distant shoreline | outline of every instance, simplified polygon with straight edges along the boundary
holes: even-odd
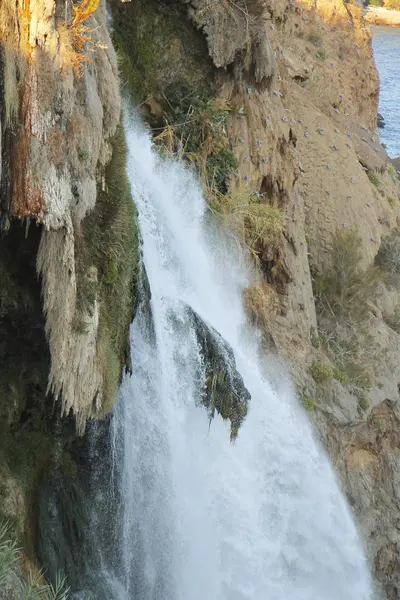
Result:
[[[400,157],[398,158],[391,159],[391,163],[392,163],[398,174],[399,172],[400,174]]]
[[[364,11],[364,16],[365,20],[370,24],[377,25],[385,25],[395,27],[400,27],[400,11],[392,10],[387,9],[378,7],[370,7]]]

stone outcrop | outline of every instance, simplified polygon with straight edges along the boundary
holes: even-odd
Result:
[[[32,512],[41,478],[57,464],[61,470],[76,468],[67,449],[78,433],[82,434],[88,419],[101,417],[110,410],[115,402],[123,370],[130,368],[129,330],[134,308],[134,295],[138,248],[136,216],[125,168],[127,150],[121,120],[121,101],[116,57],[106,24],[105,2],[93,0],[82,4],[61,0],[3,0],[0,5],[0,410],[0,518],[10,519],[30,558],[35,560],[36,516]]]
[[[275,71],[276,63],[269,39],[265,33],[265,29],[270,16],[266,4],[260,0],[252,0],[248,2],[240,2],[229,9],[222,1],[211,8],[207,0],[196,0],[189,3],[189,15],[197,27],[201,29],[206,38],[209,52],[215,66],[225,68],[234,64],[244,70],[247,76],[253,74],[255,81],[259,84],[270,79]]]
[[[90,2],[86,13],[81,14],[79,6],[53,0],[38,0],[20,3],[6,1],[0,6],[0,24],[2,67],[1,103],[2,107],[2,133],[1,220],[5,232],[14,219],[40,224],[42,231],[37,260],[37,269],[42,281],[43,307],[46,317],[46,330],[51,356],[49,387],[54,396],[61,398],[65,414],[74,411],[80,431],[84,429],[85,421],[93,414],[112,404],[104,372],[107,361],[119,361],[122,369],[124,348],[113,348],[116,358],[111,357],[109,345],[98,340],[113,332],[101,332],[103,326],[101,288],[113,258],[112,243],[97,239],[99,247],[91,251],[84,230],[85,217],[94,211],[99,194],[110,194],[104,201],[114,203],[107,178],[107,166],[110,162],[121,116],[121,103],[116,58],[107,28],[104,2]],[[123,207],[126,231],[132,230],[133,209]],[[115,239],[124,235],[124,230],[115,230]],[[118,384],[119,374],[113,385],[115,391]]]
[[[194,329],[204,366],[204,394],[202,402],[207,409],[210,420],[214,418],[216,411],[223,419],[231,421],[231,439],[235,440],[240,427],[246,416],[251,397],[243,382],[242,378],[236,367],[236,362],[231,348],[212,327],[208,326],[194,311],[187,307],[189,319]]]

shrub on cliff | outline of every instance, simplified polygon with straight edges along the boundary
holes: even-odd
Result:
[[[162,132],[154,138],[156,143],[169,154],[184,160],[194,166],[199,175],[209,199],[217,193],[225,193],[227,189],[227,180],[235,171],[237,167],[237,162],[231,149],[227,133],[227,124],[230,111],[230,107],[227,103],[215,98],[206,90],[192,90],[184,85],[171,87],[166,93],[168,100],[163,116]]]
[[[375,266],[366,271],[362,269],[361,239],[354,231],[338,232],[333,238],[331,250],[331,266],[314,278],[314,290],[319,330],[326,348],[332,359],[342,372],[346,374],[350,384],[355,388],[367,388],[372,386],[372,365],[376,363],[378,354],[369,332],[369,306],[374,297],[377,284],[383,277],[382,272]]]
[[[0,597],[9,600],[67,600],[69,594],[69,590],[65,584],[65,579],[61,577],[57,578],[55,585],[45,583],[42,573],[39,571],[34,572],[30,571],[26,578],[22,574],[21,564],[22,554],[18,546],[10,525],[8,522],[0,523]]]
[[[376,264],[386,271],[391,276],[397,279],[400,275],[400,230],[395,230],[389,235],[383,238],[375,260]]]
[[[400,0],[383,0],[384,7],[387,9],[396,10],[400,11]]]

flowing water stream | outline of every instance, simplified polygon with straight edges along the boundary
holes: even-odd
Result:
[[[248,332],[240,294],[248,278],[235,247],[209,219],[199,185],[185,168],[159,159],[146,133],[131,125],[128,129],[129,161],[128,170],[138,210],[143,243],[143,258],[151,292],[151,301],[144,295],[132,328],[133,376],[124,382],[121,400],[114,415],[115,477],[119,483],[120,512],[118,517],[119,567],[103,564],[110,585],[107,600],[365,600],[373,598],[368,569],[352,518],[327,458],[314,439],[306,416],[301,411],[288,383],[271,386],[258,361],[254,334]],[[217,337],[232,348],[238,370],[251,396],[249,413],[234,444],[230,442],[229,426],[218,416],[210,423],[202,401],[205,392],[204,365],[192,315],[196,313]]]
[[[379,110],[385,120],[385,127],[379,131],[381,139],[387,146],[387,152],[392,158],[400,157],[400,28],[380,26],[371,27],[374,56],[380,78],[380,93]]]

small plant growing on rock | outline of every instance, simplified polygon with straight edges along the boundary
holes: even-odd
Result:
[[[244,187],[239,187],[230,192],[223,194],[215,191],[209,198],[211,198],[210,209],[222,217],[241,243],[245,244],[252,252],[257,261],[256,247],[264,247],[275,242],[279,236],[284,231],[285,225],[284,214],[282,210],[267,203],[263,194],[256,195]]]
[[[306,411],[311,412],[315,410],[315,399],[312,397],[307,395],[303,395],[302,397],[301,395],[301,400]]]
[[[83,0],[80,3],[73,6],[73,14],[72,23],[58,26],[62,52],[63,61],[74,70],[77,75],[81,75],[84,63],[92,61],[85,51],[85,47],[88,42],[92,41],[91,32],[91,28],[86,23],[94,14],[97,10],[101,0]]]
[[[45,583],[43,575],[40,571],[30,572],[26,578],[22,575],[21,562],[22,555],[11,527],[10,523],[7,521],[0,524],[0,590],[9,593],[14,597],[22,598],[28,600],[67,600],[69,596],[69,589],[65,586],[65,578],[58,576],[54,585]]]
[[[315,382],[319,384],[323,384],[333,379],[337,380],[344,385],[348,383],[348,378],[346,374],[342,372],[338,369],[326,363],[313,363],[310,370],[313,378]]]
[[[318,47],[322,45],[322,37],[318,34],[314,32],[313,32],[308,36],[307,40],[315,46]]]
[[[362,395],[359,399],[359,406],[361,410],[365,412],[366,411],[370,408],[370,402],[366,395]]]
[[[373,185],[378,186],[382,183],[379,177],[374,173],[370,171],[369,170],[367,174],[369,179]]]
[[[300,401],[305,410],[309,412],[311,412],[315,410],[315,399],[310,393],[306,385],[298,388],[297,394]]]
[[[334,377],[334,371],[333,367],[328,364],[322,363],[313,363],[310,369],[313,378],[315,382],[319,384],[323,384],[333,379]]]
[[[376,264],[378,265],[392,276],[400,276],[400,230],[395,230],[389,235],[383,238],[375,260]]]
[[[329,355],[338,367],[341,374],[347,376],[349,385],[360,387],[371,387],[372,367],[380,358],[380,353],[373,343],[369,329],[370,302],[374,300],[377,284],[384,279],[383,271],[373,266],[366,271],[361,268],[362,255],[360,238],[354,231],[337,232],[332,241],[330,266],[322,273],[315,276],[314,287],[319,331]]]
[[[245,288],[243,295],[244,304],[247,313],[250,317],[252,322],[256,325],[268,331],[271,315],[275,314],[279,308],[280,304],[277,293],[273,286],[262,280],[260,283]]]
[[[310,339],[311,343],[314,348],[319,349],[321,345],[322,341],[318,331],[318,328],[314,327],[311,327],[310,332]]]
[[[334,376],[333,374],[334,379],[338,381],[343,385],[347,385],[349,381],[349,376],[338,368],[334,368]]]

